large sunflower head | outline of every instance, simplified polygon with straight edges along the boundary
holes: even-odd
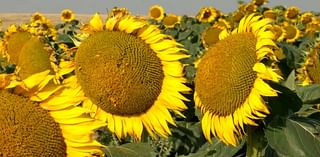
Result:
[[[103,122],[95,120],[89,117],[86,110],[82,108],[76,107],[77,103],[66,100],[69,96],[75,99],[84,99],[80,97],[73,97],[75,93],[71,93],[73,86],[58,86],[53,83],[53,76],[49,74],[49,69],[40,73],[34,74],[23,80],[17,80],[14,75],[2,74],[0,76],[2,85],[0,92],[0,107],[1,111],[0,118],[0,151],[1,156],[83,156],[104,155],[101,150],[102,146],[93,137],[94,130],[105,125]]]
[[[154,19],[158,21],[161,21],[165,16],[164,8],[162,6],[158,5],[154,5],[150,7],[149,10],[149,17],[152,19]]]
[[[81,43],[75,57],[75,71],[76,77],[72,77],[74,81],[84,93],[86,98],[83,102],[83,107],[91,109],[93,117],[107,121],[109,130],[114,133],[120,138],[130,135],[139,140],[144,126],[151,136],[157,134],[167,137],[170,133],[168,123],[176,125],[168,110],[174,111],[179,114],[182,110],[186,109],[183,100],[188,100],[179,92],[186,92],[191,90],[183,84],[186,80],[183,77],[183,67],[179,60],[186,57],[180,44],[171,39],[167,35],[161,34],[157,26],[152,25],[148,25],[146,21],[138,19],[132,16],[125,16],[123,17],[110,17],[102,27],[100,18],[92,19],[96,22],[90,22],[93,28],[102,28],[94,33],[93,33]]]
[[[254,14],[245,17],[240,21],[239,26],[230,33],[226,31],[220,32],[219,40],[216,44],[209,48],[202,58],[197,63],[197,73],[195,79],[195,92],[194,99],[197,107],[199,107],[204,114],[201,121],[203,132],[206,138],[211,142],[211,134],[217,137],[227,144],[236,145],[241,137],[245,134],[245,125],[257,125],[256,121],[265,118],[270,112],[268,107],[261,96],[277,96],[277,91],[273,89],[266,83],[262,80],[268,80],[277,81],[281,78],[271,68],[261,62],[261,60],[269,58],[271,60],[275,58],[272,50],[277,45],[272,41],[274,34],[269,30],[271,19],[262,19],[262,17]]]
[[[201,8],[196,17],[200,22],[204,22],[204,23],[208,22],[212,22],[213,21],[220,16],[221,13],[219,13],[221,12],[212,7],[204,7],[202,8]]]

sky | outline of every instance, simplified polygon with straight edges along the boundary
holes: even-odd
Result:
[[[124,7],[129,9],[133,14],[140,15],[147,15],[149,7],[155,4],[159,4],[165,8],[165,12],[170,13],[174,13],[180,15],[186,14],[189,15],[196,15],[200,8],[204,6],[212,6],[224,12],[229,12],[234,11],[237,7],[237,0],[0,0],[0,13],[31,13],[35,12],[48,13],[60,13],[62,10],[67,8],[72,10],[78,14],[92,14],[96,12],[105,13],[110,10],[114,7]],[[320,5],[320,0],[269,0],[269,4],[267,6],[271,7],[276,5],[293,6],[298,6],[303,11],[309,10],[310,11],[319,11]],[[247,2],[251,0],[249,0],[243,0]]]

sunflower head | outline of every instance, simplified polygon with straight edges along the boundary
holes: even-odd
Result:
[[[94,130],[105,125],[103,122],[94,120],[87,115],[87,110],[74,106],[79,105],[73,101],[66,101],[70,96],[74,99],[83,99],[70,92],[73,86],[59,86],[54,84],[52,80],[53,76],[49,74],[49,69],[43,72],[34,74],[22,80],[17,80],[15,75],[1,74],[1,81],[7,82],[0,91],[0,107],[1,111],[0,118],[0,139],[1,148],[0,149],[1,155],[8,156],[77,156],[82,157],[86,156],[101,155],[103,154],[101,150],[102,145],[97,142],[93,137]]]
[[[316,47],[314,48],[313,48],[307,56],[303,65],[301,69],[298,70],[301,72],[298,76],[299,80],[303,81],[302,82],[302,85],[319,84],[320,84],[320,49]]]
[[[174,122],[169,112],[171,110],[179,114],[186,108],[182,100],[187,100],[179,93],[191,90],[183,84],[186,80],[183,77],[183,67],[179,60],[186,57],[180,44],[171,39],[167,35],[161,34],[160,30],[155,25],[148,25],[146,21],[130,16],[109,18],[101,30],[92,34],[80,44],[75,57],[75,72],[76,76],[74,81],[80,87],[87,98],[82,105],[92,111],[92,116],[98,119],[105,120],[109,123],[108,128],[120,138],[130,135],[139,140],[144,126],[150,135],[154,137],[156,133],[165,137],[171,133],[167,123],[174,125]]]
[[[23,79],[24,79],[33,74],[41,72],[47,70],[47,69],[51,69],[50,52],[45,49],[46,48],[44,43],[40,41],[38,37],[32,37],[27,41],[21,49],[19,56],[19,59],[16,65],[20,67],[19,72],[19,76]]]
[[[203,31],[201,37],[203,45],[206,48],[208,48],[212,46],[219,41],[219,34],[224,30],[219,27],[213,26],[212,26],[210,27],[209,27]]]
[[[122,8],[114,7],[110,13],[109,12],[109,17],[117,17],[115,16],[120,17],[126,16],[131,14],[130,13],[128,9],[126,8]]]
[[[306,28],[305,33],[310,36],[314,36],[314,33],[320,30],[320,22],[319,22],[315,20],[312,21],[306,25]]]
[[[292,6],[294,7],[290,7],[286,10],[285,15],[285,17],[290,21],[295,21],[297,18],[299,14],[300,9],[297,7],[296,7]]]
[[[37,12],[33,14],[32,13],[30,20],[31,23],[41,23],[47,19],[43,16],[44,15],[38,12]]]
[[[248,14],[256,12],[258,6],[254,3],[248,3],[250,4],[246,4],[244,8],[244,11]]]
[[[149,10],[149,17],[152,19],[154,19],[158,21],[161,21],[165,16],[164,8],[162,6],[158,5],[154,5],[150,7]]]
[[[70,22],[75,19],[75,16],[72,10],[68,9],[64,9],[61,13],[61,17],[60,17],[62,21],[66,22]]]
[[[219,11],[212,7],[203,7],[203,9],[202,7],[196,17],[200,22],[204,22],[204,23],[208,22],[212,22],[213,21],[220,16],[220,12]]]
[[[233,13],[232,16],[232,21],[233,23],[237,23],[241,21],[240,20],[245,16],[245,13],[241,11],[237,11]]]
[[[10,93],[5,90],[1,90],[0,93],[0,108],[1,112],[0,117],[1,120],[0,125],[0,134],[1,138],[0,142],[1,146],[0,149],[1,155],[6,156],[67,156],[67,147],[61,130],[58,123],[57,124],[51,116],[49,112],[41,108],[39,104],[31,101],[26,98]]]
[[[291,43],[297,41],[297,39],[298,39],[302,36],[302,32],[294,25],[288,23],[284,23],[283,27],[282,25],[283,32],[281,37],[279,37],[283,39],[287,42]]]
[[[271,9],[267,10],[263,12],[263,16],[266,18],[270,18],[271,19],[276,20],[278,15],[277,14],[276,12]]]
[[[273,25],[270,30],[272,31],[274,35],[274,39],[278,41],[282,41],[284,37],[284,31],[281,26],[277,25]]]
[[[232,27],[230,22],[224,18],[220,18],[222,17],[218,18],[218,20],[212,25],[215,27],[221,29],[231,29]]]
[[[240,138],[245,134],[244,125],[257,125],[256,120],[264,119],[270,112],[268,107],[261,96],[277,96],[277,92],[262,80],[268,80],[277,81],[281,78],[271,68],[261,62],[261,59],[268,58],[272,61],[275,57],[273,53],[273,49],[276,45],[273,41],[274,36],[272,32],[268,30],[270,26],[270,19],[262,19],[262,17],[254,14],[245,17],[240,21],[239,26],[230,33],[225,30],[220,33],[218,42],[208,49],[197,65],[197,72],[195,80],[195,92],[194,99],[197,107],[199,107],[204,114],[201,121],[204,134],[206,138],[210,141],[212,134],[220,139],[226,144],[237,145]]]
[[[25,44],[31,37],[32,35],[28,32],[23,31],[20,31],[13,33],[10,35],[5,37],[5,41],[6,47],[5,46],[6,51],[10,57],[10,62],[16,64],[18,63],[19,59],[19,57],[21,50]]]
[[[174,14],[165,14],[167,15],[163,18],[163,22],[162,20],[164,26],[167,28],[173,28],[175,25],[180,23],[181,17]]]
[[[303,24],[307,24],[313,21],[314,15],[310,12],[306,12],[302,14],[301,17],[301,23]]]
[[[257,6],[261,6],[266,3],[268,3],[268,0],[252,0],[252,3],[256,5]]]

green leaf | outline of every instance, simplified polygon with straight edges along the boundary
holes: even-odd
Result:
[[[302,100],[305,103],[311,104],[315,104],[320,103],[320,84],[312,84],[314,85],[302,86],[298,86],[296,90],[298,95]]]
[[[301,67],[301,63],[303,63],[304,62],[305,54],[302,50],[299,49],[295,46],[287,43],[281,42],[283,43],[278,43],[279,47],[282,48],[282,49],[285,54],[287,58],[287,63],[290,68],[292,68],[296,69]]]
[[[293,70],[289,75],[287,79],[284,83],[284,86],[288,88],[289,88],[289,89],[294,91],[296,87],[296,83],[295,82],[296,78],[295,75],[295,71]]]
[[[156,156],[151,147],[150,144],[146,143],[127,143],[129,144],[124,144],[119,146],[111,147],[107,147],[106,150],[106,155],[109,157],[145,157],[149,157]]]
[[[211,145],[210,143],[208,143],[204,144],[196,153],[189,154],[188,156],[182,156],[185,157],[230,157],[236,155],[239,151],[243,147],[245,142],[243,141],[239,146],[235,147],[231,146],[227,146],[222,142],[219,140],[213,137]]]
[[[317,120],[301,117],[291,117],[286,119],[282,118],[275,119],[266,127],[265,134],[270,146],[276,151],[278,155],[283,156],[295,156],[300,157],[304,156],[309,157],[318,157],[320,153],[320,139],[319,135],[320,131],[320,122]]]
[[[188,36],[189,38],[190,34],[191,36],[192,30],[188,29],[188,30],[181,32],[179,32],[177,41],[179,41],[187,39]]]
[[[291,113],[298,112],[302,105],[303,104],[301,100],[297,95],[296,93],[285,87],[276,83],[270,81],[266,81],[272,88],[279,91],[277,97],[266,97],[264,98],[268,104],[271,108],[271,118],[274,116],[281,116],[286,117]]]
[[[57,42],[58,43],[73,44],[73,41],[69,35],[65,34],[58,34],[57,39],[56,43]]]

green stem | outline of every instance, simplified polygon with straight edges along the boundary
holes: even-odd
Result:
[[[247,153],[247,157],[260,157],[263,155],[263,151],[266,146],[267,143],[265,139],[263,130],[256,127],[250,126],[249,126],[247,130]]]

